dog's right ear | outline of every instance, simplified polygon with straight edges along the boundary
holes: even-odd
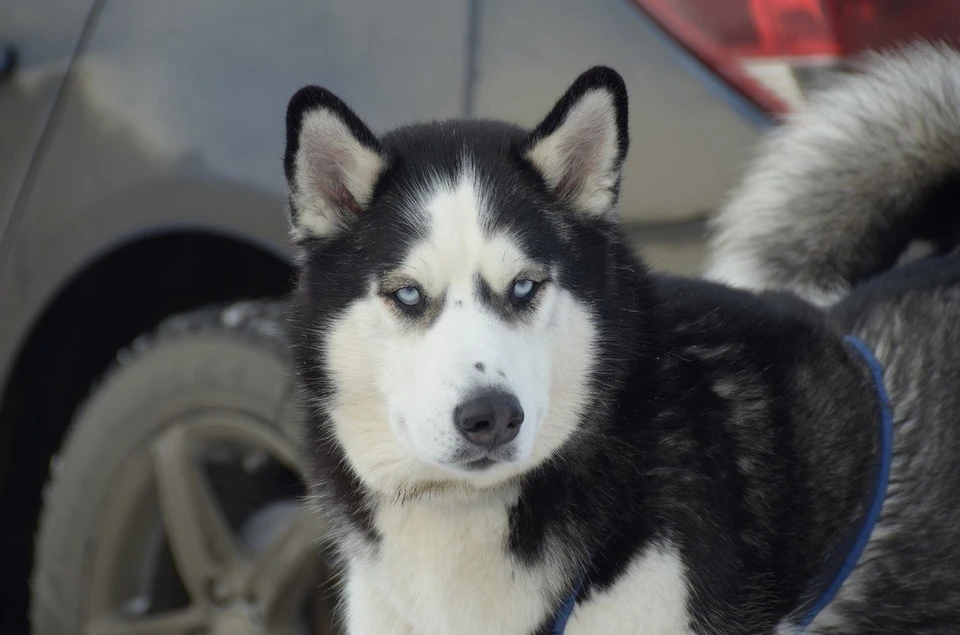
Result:
[[[610,68],[599,66],[583,72],[560,99],[548,115],[532,132],[521,150],[526,159],[540,172],[550,190],[573,209],[588,217],[610,217],[614,215],[619,195],[621,170],[629,144],[627,91],[622,77]]]
[[[315,237],[327,238],[347,228],[369,205],[377,182],[388,162],[379,141],[361,120],[335,95],[322,87],[308,86],[299,90],[290,100],[286,116],[287,135],[284,167],[290,195],[290,220],[295,238]]]

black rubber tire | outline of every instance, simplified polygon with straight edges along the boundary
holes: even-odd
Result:
[[[281,305],[270,302],[254,302],[205,309],[169,319],[152,334],[140,338],[118,355],[117,362],[79,408],[59,452],[51,463],[51,476],[45,488],[35,548],[31,588],[30,619],[34,635],[79,635],[84,621],[82,590],[88,577],[89,554],[97,539],[94,525],[99,501],[110,495],[112,479],[126,457],[141,447],[177,413],[205,407],[226,407],[243,410],[291,435],[296,435],[296,410],[280,326],[283,322]]]

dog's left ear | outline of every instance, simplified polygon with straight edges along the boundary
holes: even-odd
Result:
[[[590,69],[579,76],[546,117],[532,132],[522,148],[523,155],[538,171],[554,194],[577,212],[592,216],[607,216],[615,211],[619,192],[621,168],[629,146],[627,93],[624,81],[618,73],[610,68],[598,66]]]

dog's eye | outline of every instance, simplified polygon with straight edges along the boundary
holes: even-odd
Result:
[[[532,280],[528,279],[520,279],[514,283],[512,291],[512,296],[514,300],[522,300],[526,299],[532,295],[536,287],[536,283]]]
[[[406,306],[417,306],[421,301],[421,293],[416,287],[410,286],[406,286],[396,291],[394,295],[400,303]]]

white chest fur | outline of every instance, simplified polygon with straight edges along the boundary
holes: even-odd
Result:
[[[383,506],[374,517],[381,539],[376,557],[352,562],[349,570],[347,619],[350,635],[407,635],[527,635],[558,607],[564,592],[561,581],[566,579],[558,559],[531,568],[517,561],[507,550],[509,504],[505,500],[467,503],[413,503],[402,506]],[[682,562],[672,546],[651,546],[637,557],[615,585],[578,606],[566,628],[566,635],[604,634],[609,635],[684,635],[688,633],[687,588]]]
[[[407,624],[407,630],[391,628],[390,633],[410,632],[425,635],[447,635],[451,633],[466,635],[510,634],[527,635],[555,604],[559,590],[551,587],[551,580],[558,580],[559,567],[548,563],[534,568],[523,565],[510,555],[507,548],[509,502],[497,500],[484,502],[442,503],[417,502],[398,506],[382,506],[374,517],[381,538],[376,558],[352,563],[350,567],[350,587],[373,587],[398,620]],[[378,610],[374,607],[350,607],[347,612]],[[364,589],[358,593],[369,595],[373,589]]]
[[[572,615],[564,635],[591,635],[601,633],[611,635],[687,635],[691,632],[687,601],[689,594],[682,562],[674,547],[662,544],[651,546],[636,556],[627,570],[612,587],[591,596],[590,601],[579,605]]]

